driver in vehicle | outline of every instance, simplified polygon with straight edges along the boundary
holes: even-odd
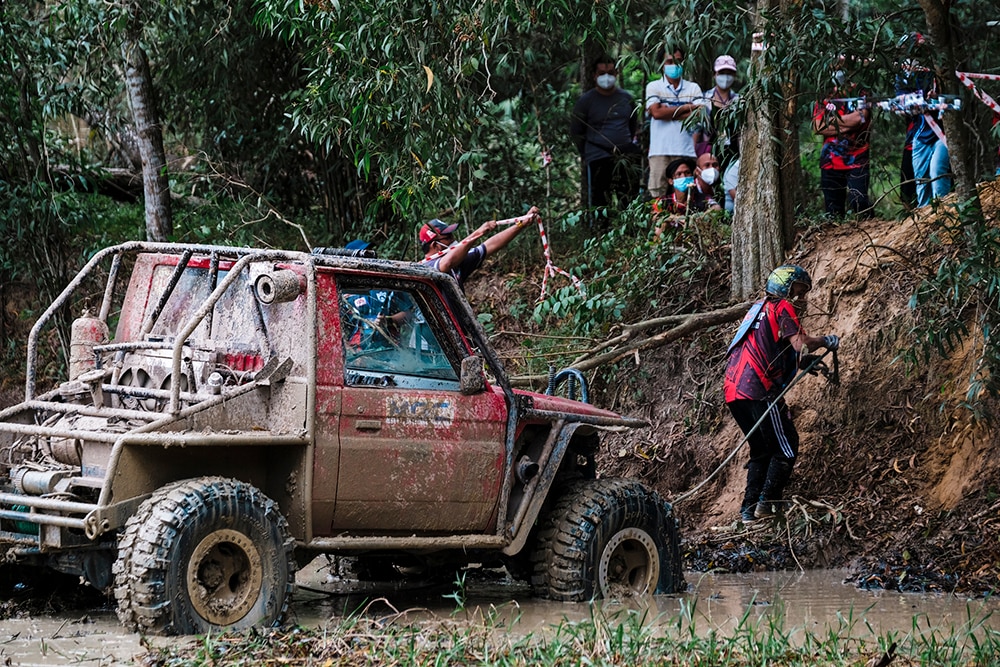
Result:
[[[404,292],[372,289],[366,293],[346,293],[342,295],[342,316],[344,320],[344,331],[345,341],[351,350],[358,351],[400,346],[404,327],[411,321],[413,310],[409,295]]]

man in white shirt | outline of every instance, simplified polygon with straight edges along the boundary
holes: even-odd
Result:
[[[684,121],[694,113],[700,112],[705,102],[702,90],[697,83],[682,79],[684,51],[675,45],[669,53],[662,47],[657,57],[662,63],[663,76],[647,84],[645,96],[646,111],[651,115],[649,149],[649,176],[648,189],[652,197],[659,198],[667,194],[666,168],[673,160],[684,157],[691,158],[696,157],[693,134],[683,127]]]

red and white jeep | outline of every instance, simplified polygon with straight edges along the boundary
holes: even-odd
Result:
[[[25,401],[0,412],[0,544],[8,561],[28,561],[79,575],[98,589],[114,589],[122,622],[145,632],[198,633],[282,622],[294,589],[296,566],[321,553],[347,554],[373,566],[501,564],[528,580],[537,594],[561,600],[680,591],[683,587],[676,520],[668,503],[636,480],[596,478],[595,456],[604,427],[642,427],[645,423],[566,398],[516,390],[454,279],[420,265],[318,251],[310,253],[194,245],[127,243],[98,252],[37,322],[29,337]],[[36,393],[37,352],[41,333],[61,308],[90,311],[73,322],[69,379],[51,391]]]

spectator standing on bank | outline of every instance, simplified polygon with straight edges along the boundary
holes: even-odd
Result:
[[[869,148],[870,113],[863,94],[855,84],[847,82],[845,72],[839,69],[833,75],[833,86],[830,96],[814,105],[813,128],[815,133],[821,135],[824,141],[820,156],[821,186],[827,215],[838,218],[842,217],[848,209],[864,217],[871,217],[869,194],[870,173]]]
[[[930,88],[929,71],[925,68],[920,66],[912,56],[915,50],[923,46],[925,41],[921,34],[915,32],[904,35],[897,45],[901,56],[900,68],[895,78],[895,94],[898,99]],[[917,203],[917,186],[914,178],[913,161],[913,139],[922,115],[911,113],[901,114],[907,122],[900,168],[900,199],[905,207],[912,208]]]
[[[574,107],[570,128],[571,134],[581,154],[584,164],[582,172],[584,189],[587,198],[585,205],[591,210],[611,206],[613,195],[617,195],[619,205],[624,206],[637,195],[641,168],[640,151],[636,142],[637,124],[637,111],[634,97],[617,85],[618,71],[616,61],[606,54],[597,58],[590,70],[595,86],[583,94]]]
[[[941,112],[928,111],[918,118],[912,141],[912,155],[913,171],[916,182],[917,206],[921,207],[929,205],[932,199],[938,199],[945,196],[951,191],[950,160],[946,139],[939,121]],[[924,92],[925,98],[932,102],[936,97],[936,86],[932,84],[931,89]]]
[[[647,83],[645,94],[645,107],[651,118],[649,146],[649,172],[648,189],[651,196],[657,198],[670,194],[668,190],[666,167],[678,158],[692,158],[696,157],[693,134],[684,128],[684,122],[693,114],[703,109],[704,101],[702,89],[697,83],[683,79],[683,67],[684,51],[678,46],[672,46],[669,52],[662,47],[658,54],[658,60],[662,65],[663,76]]]
[[[747,438],[750,448],[745,491],[740,513],[745,522],[773,516],[777,512],[798,455],[799,439],[789,408],[779,396],[794,378],[798,367],[798,357],[802,348],[838,350],[839,338],[835,335],[812,337],[802,328],[797,312],[804,310],[806,293],[813,287],[810,276],[801,266],[783,265],[772,271],[767,280],[764,298],[752,305],[729,346],[724,385],[724,397],[731,414]]]
[[[720,117],[721,113],[739,99],[739,94],[732,91],[736,80],[737,72],[735,59],[727,54],[717,57],[713,65],[715,86],[705,93],[706,103],[706,123],[696,131],[694,137],[697,156],[710,152],[716,155],[722,166],[726,167],[736,156],[735,146],[736,132],[731,126],[731,120]]]

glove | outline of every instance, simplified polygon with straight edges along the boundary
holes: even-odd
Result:
[[[836,351],[839,347],[839,338],[837,335],[829,334],[822,337],[824,347],[831,351]]]

